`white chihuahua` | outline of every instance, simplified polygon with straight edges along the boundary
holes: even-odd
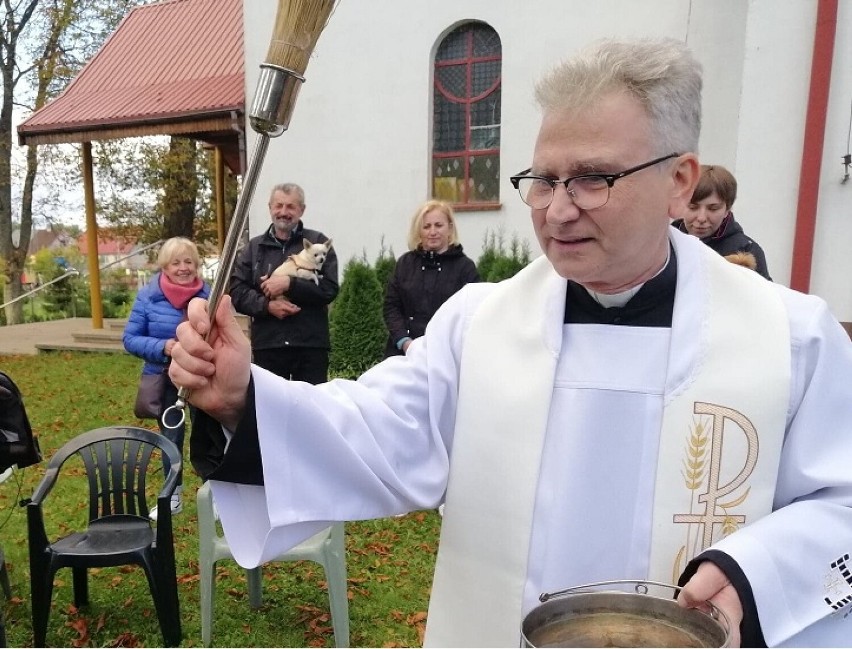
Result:
[[[298,277],[313,280],[318,286],[319,280],[319,273],[333,244],[331,239],[324,243],[313,243],[303,238],[303,250],[296,255],[292,255],[283,263],[272,272],[272,276],[287,275],[293,277]]]

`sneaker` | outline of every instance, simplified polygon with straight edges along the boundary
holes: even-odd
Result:
[[[182,486],[177,486],[171,497],[170,503],[170,507],[172,515],[179,514],[182,510]],[[156,523],[158,515],[157,509],[156,505],[149,513],[149,518]]]

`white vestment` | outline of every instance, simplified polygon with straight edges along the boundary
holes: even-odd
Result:
[[[284,381],[254,367],[258,429],[264,461],[265,488],[218,483],[212,484],[227,537],[239,563],[255,566],[310,535],[328,521],[380,517],[419,508],[434,508],[444,496],[452,453],[462,352],[470,320],[493,285],[469,285],[435,315],[424,338],[414,342],[407,356],[390,359],[365,374],[357,383],[334,381],[320,388]],[[689,373],[704,351],[702,328],[706,305],[707,265],[720,259],[696,239],[672,232],[678,262],[678,283],[672,329],[562,324],[561,303],[554,303],[544,325],[562,353],[541,389],[553,392],[531,526],[521,615],[508,628],[518,630],[522,615],[536,604],[538,593],[602,579],[643,578],[649,574],[657,444],[667,383],[674,372]],[[752,585],[765,637],[769,644],[849,645],[852,641],[851,616],[852,584],[847,563],[852,548],[852,411],[847,377],[852,377],[852,345],[823,302],[768,283],[765,289],[779,294],[789,324],[790,378],[788,402],[777,406],[784,412],[784,437],[774,494],[774,512],[713,544],[737,560]],[[450,627],[434,644],[518,645],[517,631],[494,640],[483,631],[479,643],[462,634],[457,643]],[[552,289],[564,304],[565,282],[554,276]],[[504,492],[493,495],[494,515],[503,511]],[[531,366],[529,376],[517,376],[518,383],[542,380]],[[489,470],[485,461],[466,468],[472,475]],[[492,593],[483,593],[468,605],[480,608]],[[742,326],[760,330],[761,322],[742,322]],[[452,519],[452,495],[447,504],[447,518]],[[459,624],[465,625],[465,610],[459,610]],[[478,407],[489,408],[488,394]],[[736,381],[738,366],[729,369]]]

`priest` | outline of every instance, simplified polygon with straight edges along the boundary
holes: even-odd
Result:
[[[821,299],[788,290],[728,261],[668,224],[683,213],[698,180],[702,69],[684,43],[672,40],[607,41],[595,44],[552,70],[536,87],[543,118],[528,168],[510,179],[527,205],[543,255],[509,281],[466,286],[443,306],[405,356],[387,359],[353,382],[337,380],[318,386],[286,381],[250,364],[250,348],[223,298],[212,332],[203,301],[195,301],[179,331],[169,375],[206,415],[194,426],[191,453],[194,466],[210,480],[228,542],[241,565],[255,567],[334,521],[383,517],[446,503],[425,639],[430,646],[519,646],[521,621],[540,593],[603,580],[644,579],[684,585],[678,601],[686,607],[714,603],[734,623],[733,645],[849,645],[852,628],[852,345]]]

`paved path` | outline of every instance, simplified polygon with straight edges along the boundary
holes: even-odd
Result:
[[[72,345],[74,341],[73,333],[78,332],[102,331],[92,329],[92,322],[90,318],[70,318],[67,319],[16,325],[9,325],[0,327],[0,355],[36,355],[38,351],[35,345],[42,344]]]
[[[115,352],[125,353],[121,339],[126,319],[104,319],[104,329],[93,329],[91,318],[69,318],[67,319],[8,326],[0,326],[0,356],[9,355],[35,355],[39,353],[38,345],[48,345],[54,350]],[[242,315],[236,315],[244,331],[248,336],[249,328],[249,319]]]

